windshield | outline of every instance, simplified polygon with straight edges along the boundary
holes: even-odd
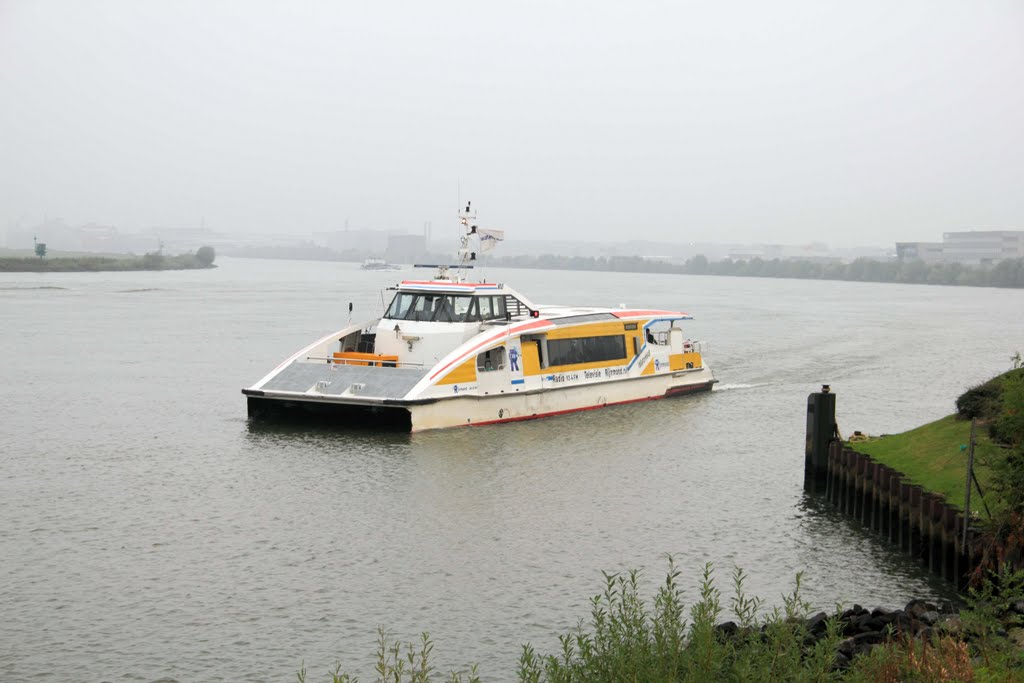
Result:
[[[397,292],[383,317],[392,319],[443,322],[472,322],[506,318],[505,296],[490,296],[476,297],[468,295]]]

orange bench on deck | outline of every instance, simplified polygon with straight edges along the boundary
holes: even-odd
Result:
[[[333,352],[334,363],[352,365],[382,367],[382,366],[393,367],[397,365],[398,355],[386,355],[355,352]]]

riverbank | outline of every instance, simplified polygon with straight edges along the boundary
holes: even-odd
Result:
[[[28,256],[16,256],[0,257],[0,272],[78,272],[183,270],[215,268],[213,248],[203,247],[195,253],[169,256],[159,253],[149,253],[141,256],[129,255],[90,256],[83,255],[42,257]]]
[[[900,434],[876,436],[848,435],[848,447],[898,471],[908,480],[929,492],[943,496],[946,502],[964,510],[968,454],[972,439],[972,420],[976,423],[973,432],[974,451],[973,470],[979,484],[972,494],[972,509],[982,508],[981,493],[991,487],[995,471],[1005,466],[1011,453],[1007,437],[992,429],[1004,412],[1017,413],[1024,410],[1024,406],[1005,404],[1002,388],[1007,382],[1024,381],[1024,369],[1016,368],[991,379],[961,394],[956,400],[958,412]],[[1000,510],[1000,501],[993,499],[984,501],[992,515]]]
[[[967,453],[971,437],[971,422],[952,414],[934,422],[900,434],[876,436],[852,435],[848,445],[855,450],[904,474],[912,483],[941,496],[949,503],[963,510],[965,501]],[[983,490],[989,485],[994,464],[1006,458],[999,444],[994,443],[983,429],[976,429],[974,471]],[[974,497],[975,507],[980,507],[979,500]]]
[[[836,418],[836,396],[827,385],[809,397],[805,466],[805,492],[822,496],[838,510],[884,538],[915,560],[960,588],[976,584],[991,571],[1000,574],[1024,570],[1024,373],[1019,354],[1013,355],[1014,368],[964,392],[956,400],[956,414],[901,434],[870,438],[856,431],[847,443],[839,440]]]

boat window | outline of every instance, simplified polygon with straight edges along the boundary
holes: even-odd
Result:
[[[435,304],[440,297],[432,294],[422,294],[416,296],[408,314],[405,318],[417,321],[431,321],[435,312]]]
[[[472,297],[466,296],[452,296],[453,319],[458,322],[464,322],[469,320],[469,313],[472,301]]]
[[[621,359],[626,358],[626,348],[624,335],[608,335],[604,336],[585,337],[565,339],[549,339],[547,343],[548,359],[549,365],[554,366],[578,364]]]
[[[384,317],[394,319],[405,320],[445,322],[465,322],[472,319],[470,313],[472,298],[467,295],[437,294],[427,293],[416,294],[405,292],[401,292],[396,294]]]
[[[494,310],[493,303],[494,297],[480,297],[477,299],[478,307],[478,315],[480,320],[491,320],[499,317]]]
[[[443,322],[453,322],[453,314],[451,297],[444,295],[438,295],[432,303],[433,311],[432,321]]]
[[[477,367],[479,372],[486,372],[504,369],[505,349],[501,346],[484,352],[477,355]]]
[[[503,319],[510,315],[515,315],[515,313],[509,313],[508,306],[506,305],[511,297],[492,297],[495,301],[495,316]]]
[[[406,315],[415,296],[411,294],[398,292],[395,296],[390,305],[384,317],[387,318],[406,319]]]

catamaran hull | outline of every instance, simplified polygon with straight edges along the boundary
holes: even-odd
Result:
[[[358,402],[331,397],[307,396],[276,396],[268,392],[248,392],[248,410],[250,419],[258,421],[308,421],[327,425],[417,432],[425,430],[463,426],[477,426],[527,420],[644,401],[655,400],[711,390],[716,381],[708,369],[699,371],[529,392],[515,392],[484,396],[464,396],[417,401],[392,401],[385,403]]]
[[[248,395],[247,400],[248,418],[256,423],[291,424],[306,424],[348,428],[407,432],[412,431],[411,413],[406,407],[347,403],[335,400],[315,400],[307,398],[288,398]]]

